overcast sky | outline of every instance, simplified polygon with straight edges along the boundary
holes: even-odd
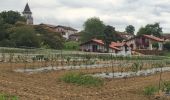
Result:
[[[137,31],[141,26],[144,26],[149,23],[159,22],[163,30],[164,33],[170,33],[170,0],[6,0],[1,0],[0,5],[0,11],[7,10],[12,10],[22,12],[27,2],[28,1],[29,4],[32,12],[33,12],[34,22],[36,24],[42,23],[46,23],[56,25],[60,24],[61,25],[71,26],[72,27],[80,30],[83,29],[83,25],[84,21],[88,18],[93,17],[95,16],[100,18],[106,25],[111,25],[115,27],[117,31],[124,31],[126,26],[130,24],[135,26]]]

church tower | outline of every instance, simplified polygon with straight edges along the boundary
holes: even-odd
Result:
[[[28,4],[29,3],[27,3],[23,12],[23,16],[24,15],[26,19],[26,23],[30,25],[34,24],[33,23],[33,20],[32,13]]]

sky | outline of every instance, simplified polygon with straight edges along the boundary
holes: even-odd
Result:
[[[32,12],[33,12],[34,23],[37,24],[43,23],[47,24],[58,25],[63,25],[72,27],[76,29],[81,30],[83,29],[83,23],[89,18],[93,17],[97,17],[101,19],[106,25],[111,25],[115,27],[117,31],[125,31],[125,27],[128,25],[132,25],[135,26],[137,32],[139,28],[146,25],[147,24],[152,24],[156,22],[159,22],[161,27],[163,28],[163,32],[166,33],[170,33],[170,0],[1,0],[0,5],[0,11],[8,10],[12,10],[22,12],[27,2],[28,2]]]

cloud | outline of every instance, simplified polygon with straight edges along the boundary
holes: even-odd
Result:
[[[170,0],[29,0],[29,4],[33,13],[34,20],[36,24],[43,23],[47,23],[56,25],[60,24],[73,27],[79,29],[80,31],[83,27],[83,23],[87,20],[87,18],[93,17],[95,16],[100,18],[106,24],[112,25],[112,26],[116,27],[116,30],[123,31],[124,31],[126,26],[130,24],[135,26],[137,31],[141,26],[144,26],[151,23],[160,22],[160,24],[163,28],[164,33],[165,32],[170,32],[170,23],[169,19],[170,15]],[[2,0],[0,4],[0,11],[7,10],[12,10],[22,12],[27,1],[28,0]]]

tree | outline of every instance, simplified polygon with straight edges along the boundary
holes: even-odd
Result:
[[[9,24],[5,23],[2,17],[0,15],[0,46],[5,47],[9,47],[14,46],[14,43],[9,40],[9,34],[11,34],[7,31],[9,31],[9,28],[13,27]]]
[[[113,38],[114,43],[115,42],[119,41],[123,41],[123,39],[120,35],[121,33],[117,31],[115,33],[114,31]]]
[[[34,27],[36,28],[35,29],[37,33],[40,33],[38,35],[40,36],[42,41],[41,44],[42,47],[56,49],[62,49],[64,45],[64,39],[61,34],[47,28],[43,26],[39,25]]]
[[[2,41],[5,37],[6,29],[5,31],[4,22],[3,20],[0,16],[0,41]]]
[[[114,33],[116,32],[114,27],[108,25],[108,27],[107,25],[104,31],[104,35],[103,40],[105,44],[107,51],[108,53],[109,51],[109,46],[113,40],[114,37],[113,36]]]
[[[84,33],[82,35],[82,41],[87,41],[91,39],[96,38],[101,39],[104,35],[104,31],[105,27],[104,23],[98,18],[94,17],[93,18],[89,18],[84,24]]]
[[[8,29],[12,27],[10,24],[5,23],[2,17],[0,17],[0,41],[5,40],[3,39],[8,39],[9,37]]]
[[[156,23],[154,24],[149,24],[144,27],[141,27],[138,32],[137,35],[147,34],[148,35],[153,35],[159,37],[160,37],[162,33],[162,29],[159,24],[160,23]]]
[[[6,23],[10,24],[14,24],[18,21],[21,21],[26,22],[26,19],[22,16],[21,15],[19,12],[11,11],[4,11],[0,13],[0,15],[4,21]]]
[[[20,27],[13,27],[12,32],[11,36],[10,34],[10,39],[15,43],[16,47],[26,46],[27,47],[40,47],[40,40],[38,36],[37,36],[35,31],[33,27],[31,26],[22,26]]]
[[[126,32],[131,34],[134,35],[135,29],[136,28],[132,25],[128,25],[125,30]]]

